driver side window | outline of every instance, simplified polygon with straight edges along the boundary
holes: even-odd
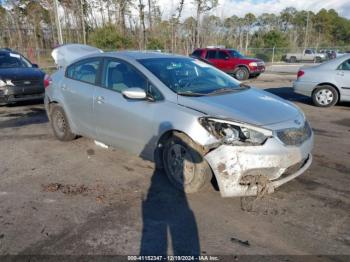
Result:
[[[341,64],[340,65],[338,68],[339,70],[343,70],[350,71],[350,59],[349,59],[345,61]]]
[[[218,51],[217,56],[218,59],[227,59],[228,57],[227,53],[223,51]]]
[[[103,82],[103,87],[117,92],[121,92],[128,88],[137,87],[142,89],[147,90],[147,81],[143,75],[142,75],[135,69],[130,65],[122,61],[116,60],[108,60],[105,65],[104,75]]]

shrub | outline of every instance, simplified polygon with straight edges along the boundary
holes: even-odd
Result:
[[[99,28],[98,28],[92,32],[89,36],[89,43],[90,43],[95,46],[102,49],[119,49],[128,48],[131,46],[131,42],[128,38],[121,36],[114,26],[110,25],[106,25],[106,26]]]

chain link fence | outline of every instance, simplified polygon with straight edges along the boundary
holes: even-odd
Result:
[[[291,53],[303,53],[303,52],[305,48],[301,47],[297,48],[254,48],[242,49],[238,49],[241,53],[247,56],[252,57],[258,58],[268,63],[282,62],[286,62],[286,54]],[[317,47],[307,47],[307,49],[311,49],[319,53],[323,53],[327,54],[327,51],[334,51],[336,55],[342,54],[346,52],[350,53],[350,46],[343,46],[341,47],[321,47],[323,48]],[[332,57],[328,56],[329,60]]]
[[[241,53],[246,56],[253,57],[261,59],[267,63],[273,63],[286,62],[285,57],[287,53],[302,53],[305,48],[252,48],[244,49],[236,48]],[[56,69],[53,58],[51,56],[52,49],[46,49],[24,48],[12,48],[12,50],[20,53],[29,59],[33,63],[37,64],[44,70],[49,73],[50,73]],[[326,50],[332,50],[340,54],[346,52],[350,52],[350,46],[344,46],[340,47],[314,48],[308,48],[314,50],[317,52],[323,52]],[[114,51],[112,50],[104,50],[107,51]]]

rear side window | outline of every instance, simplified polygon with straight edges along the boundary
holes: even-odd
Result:
[[[339,65],[338,69],[341,70],[345,70],[350,71],[350,59],[347,60],[343,62],[343,63]]]
[[[224,59],[228,58],[228,54],[224,51],[218,51],[217,56],[218,59]]]
[[[208,50],[206,55],[206,59],[215,59],[216,57],[216,50]]]
[[[202,50],[195,50],[192,54],[192,56],[200,58],[202,53]]]
[[[66,76],[69,78],[80,81],[92,84],[96,84],[97,76],[99,71],[100,63],[100,59],[88,59],[90,60],[85,60],[74,64],[68,67],[67,69]]]

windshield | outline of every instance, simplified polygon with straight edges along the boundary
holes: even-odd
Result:
[[[23,57],[22,58],[19,54],[11,53],[7,54],[0,54],[0,68],[21,68],[26,67],[24,68],[31,67],[32,67],[31,63]]]
[[[230,57],[240,58],[245,57],[243,55],[238,52],[239,51],[234,50],[230,49],[232,50],[227,50],[228,54],[229,52]]]
[[[138,61],[150,71],[167,86],[176,93],[182,95],[203,95],[214,94],[222,92],[233,92],[247,87],[243,86],[236,80],[232,77],[208,64],[198,60],[187,58],[157,58],[153,59],[142,59]]]

